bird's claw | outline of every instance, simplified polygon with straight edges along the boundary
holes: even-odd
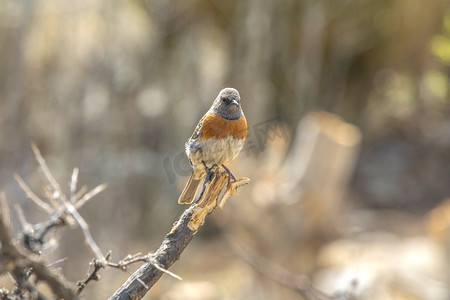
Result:
[[[211,167],[207,167],[206,163],[204,162],[202,162],[204,166],[205,171],[207,174],[211,174],[210,173],[215,171],[215,170],[218,166],[217,164],[213,164]]]
[[[231,177],[235,183],[236,179],[229,169],[224,165],[222,163],[222,166],[224,169],[228,174],[228,180],[227,185],[229,185],[231,181]]]

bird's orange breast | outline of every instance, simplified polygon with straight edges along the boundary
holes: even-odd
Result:
[[[209,113],[204,119],[202,125],[202,133],[201,135],[203,139],[209,139],[213,138],[218,139],[222,139],[226,138],[230,136],[237,139],[244,139],[247,134],[247,123],[245,117],[243,116],[236,120],[228,120],[214,113]]]

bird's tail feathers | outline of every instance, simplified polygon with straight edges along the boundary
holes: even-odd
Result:
[[[186,185],[178,200],[179,205],[180,204],[189,204],[193,201],[199,185],[201,179],[195,179],[194,172],[192,172]]]

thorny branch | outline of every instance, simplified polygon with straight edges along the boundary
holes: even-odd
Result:
[[[52,228],[77,225],[82,229],[86,243],[99,260],[104,261],[105,259],[91,235],[87,224],[77,210],[106,188],[106,184],[99,185],[88,193],[84,186],[76,193],[76,189],[78,178],[78,168],[74,169],[69,186],[71,195],[66,196],[50,171],[44,159],[35,144],[31,144],[32,149],[47,181],[46,192],[46,201],[35,194],[17,173],[14,177],[29,199],[50,216],[46,221],[36,224],[31,224],[27,221],[24,212],[18,204],[14,206],[22,226],[21,231],[20,243],[16,243],[10,233],[9,208],[7,204],[5,195],[1,193],[2,213],[0,220],[0,239],[1,243],[0,254],[0,274],[7,272],[12,275],[16,283],[18,294],[25,293],[20,290],[27,291],[32,298],[45,299],[37,290],[30,280],[31,275],[35,276],[37,281],[42,281],[47,283],[55,295],[62,299],[75,299],[76,295],[72,287],[60,276],[54,274],[49,267],[38,260],[34,255],[39,255],[48,245],[45,240],[46,235],[50,232]],[[21,299],[26,296],[22,296],[13,299]]]

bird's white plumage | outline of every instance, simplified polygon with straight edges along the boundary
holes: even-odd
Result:
[[[244,139],[237,139],[230,136],[225,139],[213,139],[203,140],[199,139],[195,140],[190,140],[186,145],[186,153],[190,160],[193,166],[195,175],[197,179],[202,178],[205,172],[202,162],[203,161],[209,166],[215,163],[216,165],[226,164],[233,160],[240,152],[244,144]]]

